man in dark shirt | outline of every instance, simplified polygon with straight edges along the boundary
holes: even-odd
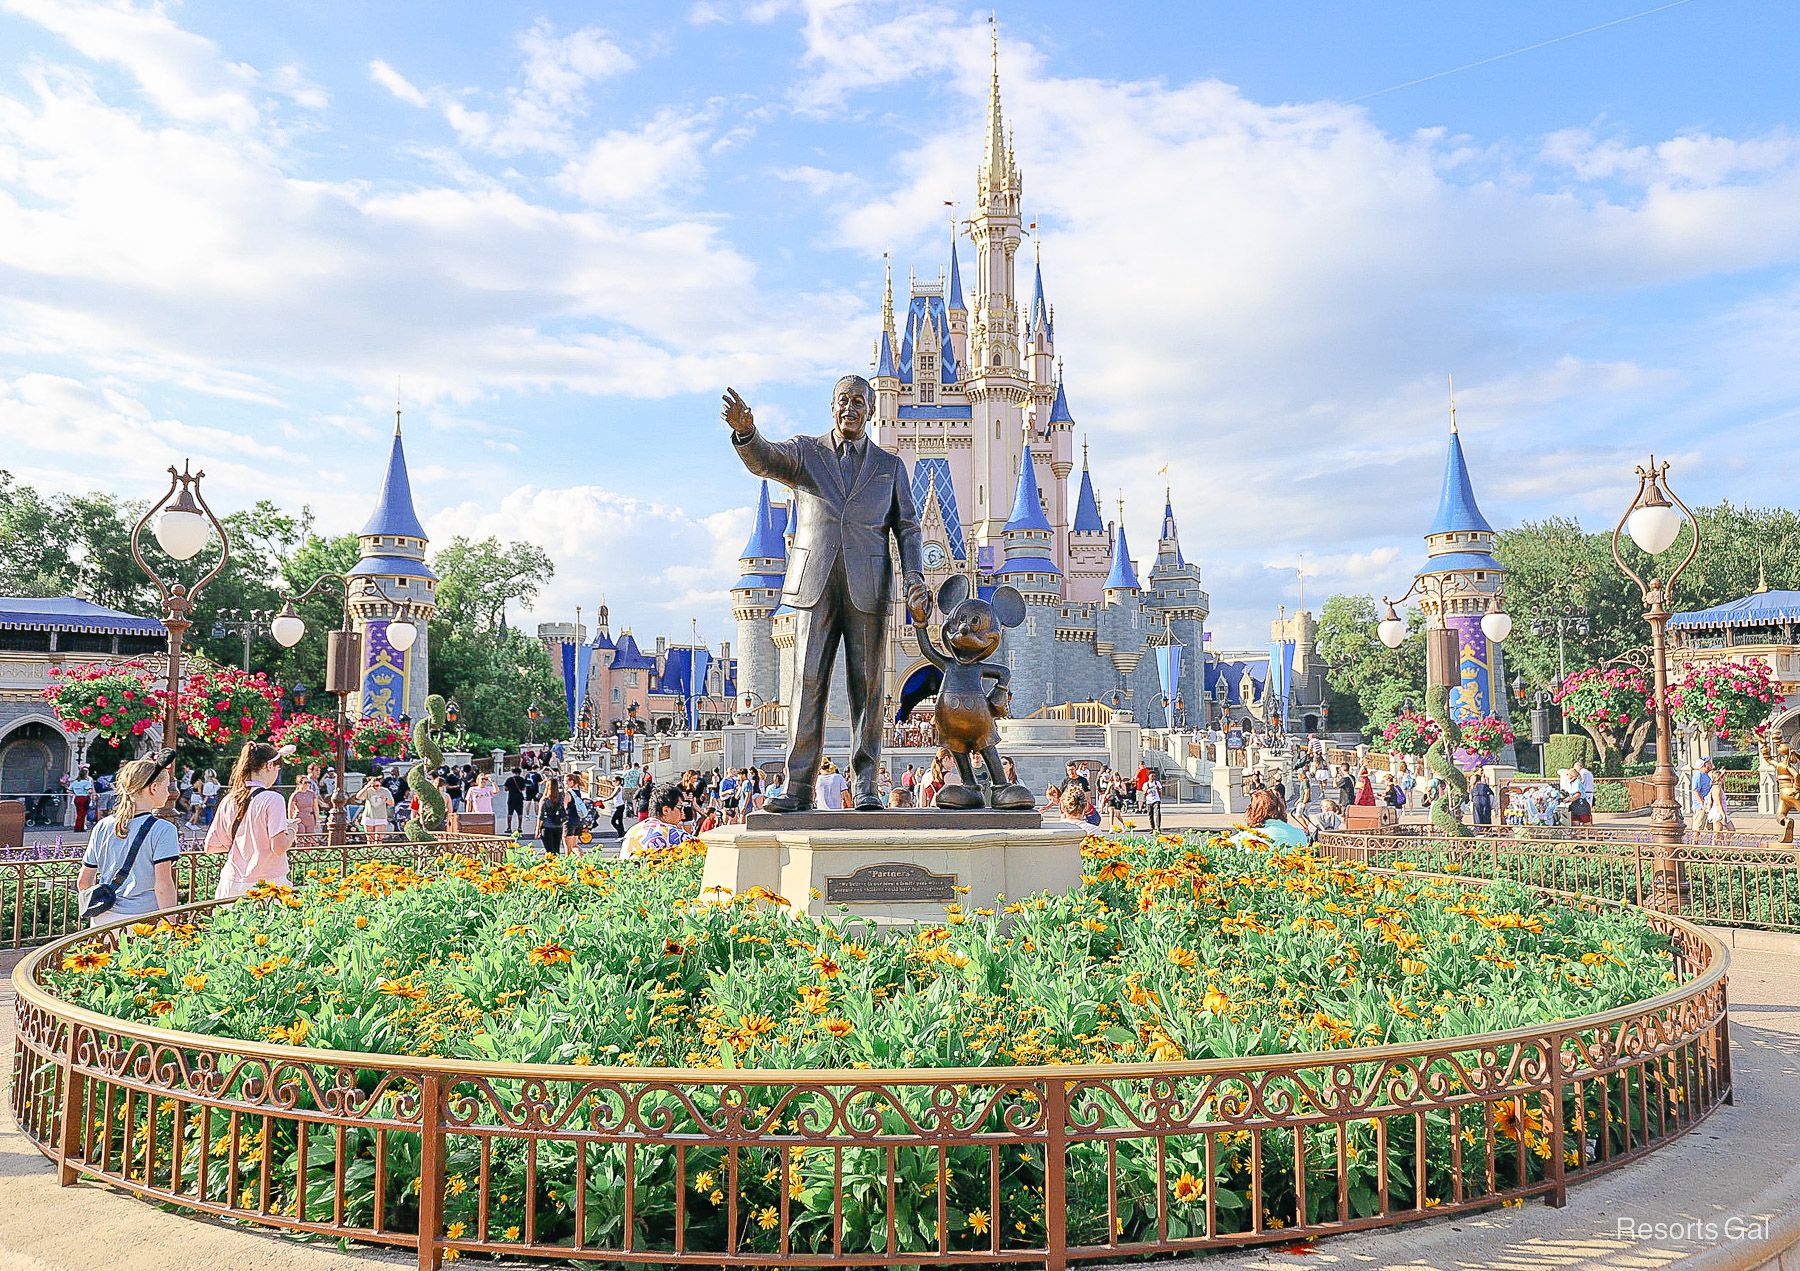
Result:
[[[516,817],[518,830],[523,831],[524,825],[524,815],[527,785],[518,768],[513,767],[502,786],[506,796],[506,832],[513,832]]]

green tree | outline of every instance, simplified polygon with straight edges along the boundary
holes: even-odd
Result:
[[[547,553],[530,543],[503,544],[495,537],[472,541],[459,535],[433,557],[432,564],[439,576],[436,616],[463,633],[497,630],[506,605],[515,600],[529,604],[554,574],[554,565]]]
[[[1329,664],[1328,680],[1332,691],[1329,719],[1333,730],[1360,729],[1371,742],[1396,718],[1408,698],[1416,705],[1423,700],[1425,667],[1423,615],[1417,610],[1407,610],[1408,637],[1399,648],[1390,650],[1380,641],[1377,630],[1380,618],[1376,599],[1368,595],[1339,594],[1328,597],[1321,609],[1316,642],[1317,653]]]
[[[431,625],[430,691],[458,699],[463,727],[470,735],[472,744],[511,744],[529,735],[528,711],[535,699],[543,714],[535,729],[539,741],[568,736],[562,670],[537,640],[502,625],[501,617],[510,602],[529,603],[554,574],[554,564],[542,549],[527,543],[504,544],[492,537],[473,542],[460,535],[431,559],[439,576],[437,610]]]

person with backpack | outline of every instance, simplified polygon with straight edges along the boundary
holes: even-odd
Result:
[[[168,800],[175,751],[167,748],[149,757],[129,761],[120,768],[114,783],[118,799],[115,813],[95,823],[76,879],[84,916],[95,926],[171,908],[179,903],[173,864],[182,853],[176,825],[154,815]]]
[[[265,743],[246,742],[232,772],[229,791],[223,798],[205,841],[206,850],[226,853],[214,899],[231,899],[245,894],[259,882],[289,883],[288,853],[293,841],[284,798],[274,788],[282,776],[282,751]]]

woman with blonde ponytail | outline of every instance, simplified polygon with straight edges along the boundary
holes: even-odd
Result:
[[[76,888],[85,896],[99,882],[105,881],[117,897],[111,905],[91,919],[94,926],[174,907],[179,902],[173,866],[181,853],[178,831],[172,822],[156,818],[153,813],[167,802],[175,750],[162,750],[149,757],[129,761],[121,767],[114,781],[118,804],[113,814],[97,822],[82,860]]]
[[[207,850],[227,852],[214,898],[228,899],[243,895],[259,882],[289,882],[287,854],[293,841],[285,801],[273,788],[281,777],[283,752],[265,743],[247,742],[235,763],[228,792],[222,798],[204,844]]]

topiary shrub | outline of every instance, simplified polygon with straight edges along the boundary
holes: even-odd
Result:
[[[1544,746],[1544,765],[1543,770],[1546,775],[1553,775],[1558,771],[1574,767],[1578,760],[1592,771],[1595,759],[1595,747],[1592,739],[1584,734],[1553,734]]]
[[[419,813],[407,822],[406,837],[415,842],[435,842],[433,831],[444,828],[448,811],[445,798],[432,779],[432,772],[444,764],[444,755],[437,739],[447,724],[446,701],[442,696],[434,694],[425,699],[425,716],[414,723],[413,742],[420,759],[408,772],[407,785],[419,798]]]
[[[1616,782],[1603,782],[1596,785],[1593,807],[1595,812],[1607,812],[1622,813],[1630,810],[1629,796],[1627,788],[1624,784]]]
[[[1428,688],[1427,708],[1430,719],[1438,725],[1439,734],[1425,754],[1428,769],[1443,780],[1442,792],[1430,809],[1431,822],[1440,834],[1453,837],[1471,837],[1473,832],[1461,821],[1461,808],[1468,795],[1469,784],[1466,776],[1454,760],[1454,752],[1461,740],[1461,729],[1448,710],[1448,689],[1441,685]]]

